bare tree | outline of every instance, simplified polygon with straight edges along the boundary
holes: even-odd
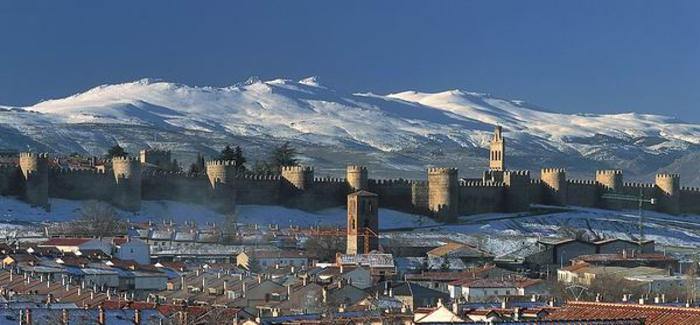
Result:
[[[304,247],[311,257],[320,261],[335,261],[336,253],[341,252],[345,252],[346,248],[346,238],[341,236],[315,236],[310,238],[305,242]]]
[[[88,236],[94,236],[99,238],[126,233],[126,223],[119,218],[114,208],[108,204],[97,201],[86,201],[80,209],[80,217],[72,222],[71,226],[73,233]]]
[[[696,298],[697,287],[698,265],[698,258],[694,257],[691,264],[688,268],[685,273],[685,279],[686,298],[686,302],[692,304],[695,302]]]

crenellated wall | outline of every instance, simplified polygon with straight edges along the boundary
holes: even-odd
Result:
[[[49,196],[52,197],[73,200],[98,200],[112,202],[115,196],[117,189],[116,179],[112,173],[107,173],[95,170],[78,170],[51,168],[49,171]]]
[[[505,185],[500,182],[466,181],[468,182],[460,182],[459,187],[459,213],[463,215],[494,212],[503,212],[506,206],[504,201],[505,191]]]
[[[552,204],[615,209],[637,209],[636,201],[616,201],[603,198],[604,193],[612,193],[657,200],[653,208],[666,213],[700,213],[700,188],[680,188],[680,175],[663,173],[657,175],[653,184],[623,183],[622,170],[597,170],[594,180],[567,180],[565,170],[557,168],[542,168],[540,179],[532,179],[529,171],[506,170],[499,173],[503,181],[494,181],[492,177],[459,180],[457,170],[452,168],[428,168],[426,180],[385,179],[369,179],[367,167],[351,165],[346,168],[346,178],[313,177],[313,167],[284,167],[280,175],[261,175],[237,174],[233,162],[212,161],[206,162],[206,174],[191,174],[150,170],[142,171],[140,162],[132,158],[114,158],[110,168],[105,171],[49,168],[48,155],[26,153],[19,156],[16,166],[0,166],[0,194],[20,196],[32,204],[48,206],[48,197],[76,200],[101,200],[110,202],[123,209],[139,210],[141,200],[170,200],[203,204],[224,211],[232,211],[236,204],[281,205],[310,210],[343,206],[349,193],[364,189],[377,194],[386,208],[429,215],[448,221],[462,215],[493,212],[516,212],[528,210],[531,204]],[[648,203],[644,208],[652,208]]]
[[[567,197],[566,201],[568,205],[586,207],[595,207],[599,200],[600,193],[598,184],[593,180],[567,180],[566,184],[567,188]]]
[[[412,191],[413,187],[411,181],[403,179],[383,180],[370,179],[368,182],[369,191],[379,195],[382,203],[382,207],[385,207],[402,211],[413,211],[412,201],[413,195]]]

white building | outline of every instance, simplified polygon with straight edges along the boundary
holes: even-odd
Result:
[[[149,245],[140,239],[132,238],[113,238],[114,250],[114,256],[122,260],[129,260],[134,261],[140,264],[150,264],[150,252]]]

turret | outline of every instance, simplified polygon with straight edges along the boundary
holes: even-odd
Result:
[[[312,183],[314,178],[314,171],[312,167],[296,166],[283,166],[281,170],[281,175],[284,180],[289,184],[292,190],[301,191],[310,189]]]
[[[454,220],[457,216],[459,211],[458,204],[459,197],[458,170],[455,168],[428,168],[428,208],[431,213],[435,215],[438,219],[447,221]]]
[[[47,209],[49,208],[48,194],[48,154],[44,153],[43,154],[26,152],[24,153],[20,153],[19,164],[25,186],[24,199],[32,205],[43,207]]]
[[[544,200],[546,203],[558,205],[567,205],[567,192],[566,171],[562,168],[543,168],[541,171],[541,181],[544,187],[543,192],[544,196]]]
[[[135,158],[125,156],[123,157],[112,157],[112,168],[116,184],[116,189],[114,199],[114,203],[119,207],[128,210],[135,211],[140,209],[141,205],[141,187],[142,179],[140,162]]]
[[[623,171],[618,169],[613,170],[597,170],[595,178],[597,184],[605,191],[618,192],[622,191],[623,181]]]
[[[350,192],[355,192],[361,190],[368,190],[368,172],[366,166],[352,165],[348,165],[346,171],[346,178]]]
[[[235,161],[229,160],[212,160],[205,163],[206,171],[210,183],[210,187],[214,203],[218,210],[224,212],[230,212],[234,210],[236,197],[235,184],[235,176],[236,174]]]
[[[655,181],[657,200],[658,201],[657,206],[659,211],[672,214],[678,214],[680,210],[680,177],[678,174],[660,173],[656,175]]]
[[[513,212],[526,211],[529,209],[530,201],[529,195],[530,177],[530,172],[526,170],[516,171],[510,170],[503,172],[503,181],[506,188],[506,211]]]

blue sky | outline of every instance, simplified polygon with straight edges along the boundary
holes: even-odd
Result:
[[[412,89],[427,91],[459,89],[485,92],[505,98],[524,100],[553,111],[602,113],[636,111],[669,115],[700,123],[700,1],[477,1],[471,0],[449,1],[136,1],[114,1],[10,1],[0,3],[0,105],[28,105],[43,99],[62,97],[99,85],[149,77],[195,85],[227,86],[254,75],[264,79],[283,77],[295,79],[317,74],[324,84],[345,91],[371,91],[383,93]]]

